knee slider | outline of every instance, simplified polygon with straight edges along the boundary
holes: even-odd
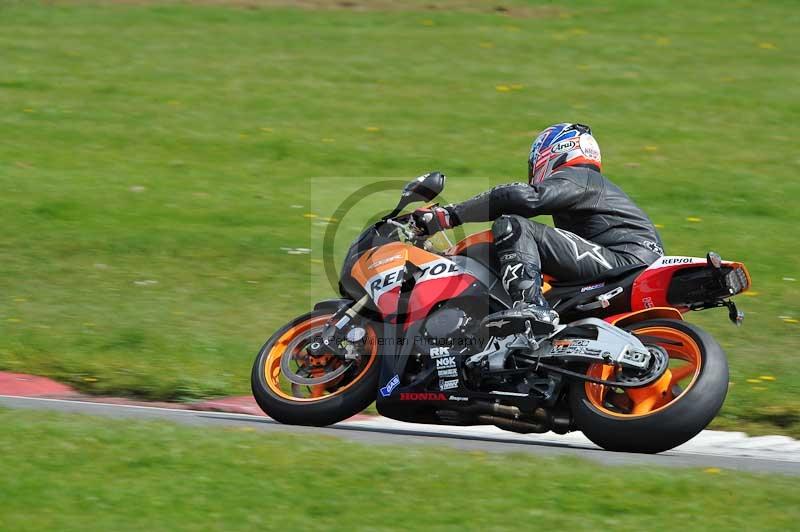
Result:
[[[495,244],[499,244],[515,237],[519,237],[520,233],[520,226],[519,221],[515,215],[504,215],[499,217],[493,222],[492,229]]]

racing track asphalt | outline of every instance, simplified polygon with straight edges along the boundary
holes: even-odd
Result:
[[[378,417],[368,419],[364,416],[325,428],[318,428],[282,425],[268,418],[250,415],[111,404],[66,400],[4,396],[0,395],[0,408],[46,410],[125,419],[132,418],[168,421],[189,425],[215,427],[250,427],[268,434],[274,432],[332,436],[369,445],[438,445],[464,450],[476,450],[492,452],[521,452],[547,456],[575,456],[611,466],[622,465],[638,465],[672,467],[712,467],[754,472],[800,475],[800,441],[781,436],[770,436],[750,438],[740,433],[705,431],[689,442],[671,451],[655,455],[607,452],[595,446],[578,432],[562,436],[550,433],[543,435],[533,434],[525,435],[506,432],[494,427],[458,427],[408,424]]]

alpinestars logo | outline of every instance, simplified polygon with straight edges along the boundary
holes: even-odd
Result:
[[[502,281],[504,287],[506,291],[509,291],[509,287],[511,282],[515,280],[520,278],[519,271],[524,267],[523,263],[519,263],[515,265],[508,265],[505,270]]]
[[[568,241],[575,255],[576,260],[580,261],[587,257],[608,269],[612,269],[612,265],[599,253],[603,246],[598,245],[570,232],[555,228],[555,231]],[[578,245],[580,242],[582,245],[592,248],[586,251],[579,251]]]

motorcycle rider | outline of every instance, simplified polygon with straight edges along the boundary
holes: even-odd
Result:
[[[501,267],[502,283],[514,302],[513,307],[487,316],[483,323],[501,335],[519,331],[521,324],[530,324],[532,332],[539,334],[550,333],[559,320],[542,295],[542,272],[552,275],[560,281],[590,280],[612,270],[637,264],[650,265],[663,255],[662,241],[651,220],[621,189],[601,174],[601,153],[590,127],[582,124],[560,123],[544,129],[532,143],[528,161],[528,183],[514,183],[497,186],[461,203],[416,210],[414,220],[428,234],[470,222],[493,221],[492,232]],[[552,215],[555,228],[528,219],[540,215]]]

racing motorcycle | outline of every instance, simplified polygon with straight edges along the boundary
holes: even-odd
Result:
[[[708,333],[682,318],[689,311],[727,307],[730,320],[739,325],[744,317],[730,298],[750,288],[750,276],[743,263],[724,261],[712,251],[706,257],[664,256],[651,265],[635,265],[612,269],[595,278],[569,283],[546,277],[545,297],[560,316],[560,323],[552,332],[537,335],[528,323],[501,337],[482,318],[513,304],[498,275],[499,266],[490,229],[471,235],[439,252],[421,232],[410,214],[399,214],[412,202],[432,202],[444,189],[445,176],[434,171],[406,184],[397,208],[370,226],[354,241],[346,257],[339,284],[341,298],[318,302],[312,311],[289,322],[264,343],[254,363],[251,381],[254,397],[265,413],[281,423],[318,426],[331,425],[359,413],[375,401],[379,414],[405,422],[454,425],[491,425],[521,433],[581,431],[592,441],[606,450],[654,453],[665,451],[688,441],[706,427],[722,407],[728,389],[728,364],[722,348]]]

